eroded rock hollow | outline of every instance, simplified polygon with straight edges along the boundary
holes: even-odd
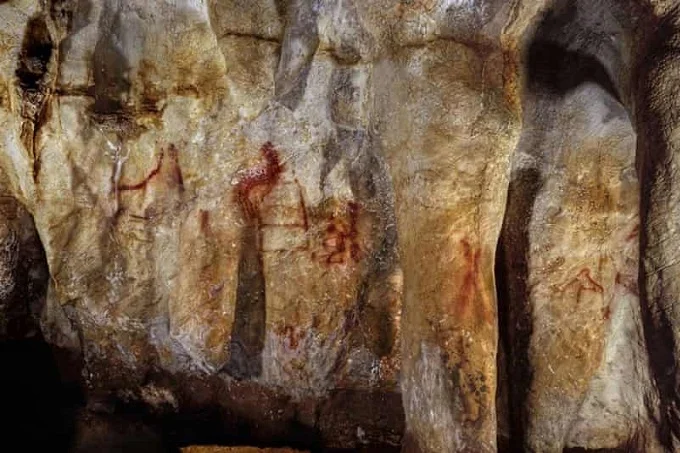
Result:
[[[606,451],[671,452],[680,450],[680,271],[677,251],[680,246],[680,135],[680,2],[667,0],[0,0],[0,360],[8,371],[42,359],[53,366],[53,388],[31,401],[36,412],[50,400],[73,420],[50,435],[71,434],[63,449],[90,452],[141,435],[158,451],[196,443],[435,453]],[[32,395],[43,369],[37,366],[7,379],[8,396],[18,381]],[[74,395],[63,410],[62,386]],[[31,422],[30,410],[17,424]]]

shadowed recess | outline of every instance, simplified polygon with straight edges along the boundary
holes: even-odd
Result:
[[[48,70],[48,66],[53,50],[53,43],[45,21],[41,14],[29,20],[23,40],[19,59],[19,63],[16,73],[20,86],[23,91],[38,91],[40,88],[40,84]]]
[[[522,451],[525,444],[525,429],[527,418],[525,403],[530,388],[531,378],[531,368],[529,358],[529,348],[532,332],[532,308],[529,303],[528,270],[527,256],[530,247],[529,226],[535,201],[542,184],[542,177],[537,169],[525,169],[513,176],[509,188],[506,212],[496,257],[496,274],[499,323],[499,341],[503,342],[507,365],[507,377],[510,382],[508,396],[510,438],[509,443],[510,451]]]
[[[240,257],[238,267],[237,295],[231,341],[229,348],[229,361],[224,370],[237,379],[246,379],[259,376],[262,371],[262,352],[264,347],[266,328],[266,310],[265,281],[262,258],[259,248],[259,227],[255,224],[248,224],[243,231]]]
[[[642,264],[650,257],[660,253],[659,246],[667,246],[664,241],[651,243],[648,230],[654,223],[667,221],[670,216],[665,210],[670,207],[654,204],[653,195],[658,199],[672,192],[672,178],[668,177],[671,150],[663,136],[667,127],[661,120],[658,110],[647,104],[659,93],[655,91],[654,80],[647,75],[671,55],[678,53],[674,39],[680,31],[677,26],[680,10],[679,4],[665,18],[653,24],[653,36],[640,52],[645,58],[638,70],[637,138],[637,159],[641,188],[641,210],[640,251]],[[677,390],[679,386],[677,371],[679,365],[675,354],[677,342],[676,326],[668,307],[672,305],[662,291],[670,284],[664,281],[664,275],[661,270],[650,276],[646,275],[644,264],[640,266],[639,280],[642,314],[645,338],[652,373],[660,398],[660,419],[658,423],[658,435],[661,442],[671,451],[674,437],[680,438],[680,401]],[[659,278],[658,287],[650,287],[648,280]]]

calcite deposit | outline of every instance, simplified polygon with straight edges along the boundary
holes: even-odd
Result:
[[[60,371],[83,390],[77,452],[128,432],[86,420],[133,414],[156,428],[163,444],[285,445],[308,451],[329,448],[436,453],[604,451],[669,452],[680,450],[680,325],[679,216],[680,2],[669,0],[0,0],[0,342],[46,341],[54,351]]]

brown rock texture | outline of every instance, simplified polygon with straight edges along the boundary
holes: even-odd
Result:
[[[192,446],[181,449],[183,453],[304,453],[300,450],[294,450],[286,448],[273,448],[263,449],[252,447],[229,447],[207,446]]]
[[[680,278],[677,251],[680,246],[677,112],[680,108],[680,2],[665,0],[0,0],[0,346],[47,341],[63,379],[78,383],[83,392],[73,451],[102,448],[106,440],[127,437],[126,417],[146,423],[136,433],[158,445],[287,445],[304,450],[343,449],[435,453],[516,451],[545,452],[610,451],[667,452],[680,450]],[[186,451],[217,451],[218,447],[186,447]]]

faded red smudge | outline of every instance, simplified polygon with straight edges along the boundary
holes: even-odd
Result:
[[[608,304],[603,310],[603,319],[605,320],[609,320],[611,316],[611,308]]]
[[[303,224],[305,231],[309,231],[309,224],[307,212],[306,204],[301,185],[297,179],[295,179],[295,182],[298,187],[300,208],[301,214],[302,214]]]
[[[262,201],[271,191],[279,180],[283,169],[277,150],[273,146],[271,142],[267,142],[260,149],[264,162],[259,165],[245,171],[241,175],[235,189],[235,197],[244,215],[248,220],[259,220],[259,208]]]
[[[629,234],[626,238],[626,241],[631,241],[637,239],[639,236],[640,226],[638,223]]]
[[[209,211],[203,210],[199,210],[199,214],[200,230],[203,234],[208,234],[210,233],[210,229],[209,220],[210,215]]]
[[[360,207],[358,203],[352,201],[347,203],[346,210],[346,219],[332,215],[329,220],[322,245],[326,252],[325,259],[326,264],[345,264],[349,257],[357,263],[361,258],[361,249],[358,242],[358,224]]]
[[[287,340],[288,346],[292,349],[297,349],[299,345],[301,340],[305,338],[306,332],[302,330],[297,329],[290,325],[281,325],[277,327],[276,332],[279,336],[283,337],[286,342]]]
[[[638,283],[636,278],[628,279],[624,279],[620,273],[617,273],[615,283],[622,286],[628,290],[632,294],[639,297],[639,290]]]
[[[455,305],[458,318],[463,319],[468,318],[472,310],[476,308],[481,314],[481,318],[490,324],[493,320],[493,314],[490,308],[491,302],[487,299],[482,280],[481,263],[481,249],[477,247],[474,249],[467,239],[463,239],[459,242],[463,252],[464,266],[464,271],[462,280]],[[481,306],[475,307],[476,299],[480,302]]]

